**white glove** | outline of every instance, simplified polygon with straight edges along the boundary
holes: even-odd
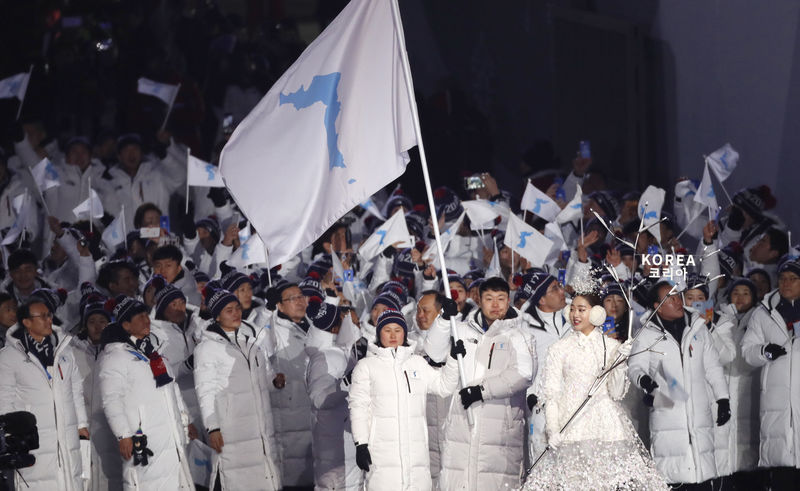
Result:
[[[556,450],[563,440],[563,435],[558,432],[552,432],[548,437],[548,445],[551,449]]]
[[[632,340],[629,339],[619,346],[617,353],[620,355],[625,356],[629,356],[631,352],[632,346]]]

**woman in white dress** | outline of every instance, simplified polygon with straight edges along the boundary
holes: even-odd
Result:
[[[533,469],[524,486],[524,490],[554,490],[591,489],[595,490],[666,489],[666,484],[656,470],[653,462],[618,402],[624,397],[628,387],[625,362],[613,369],[603,383],[569,425],[564,428],[571,416],[582,404],[598,376],[612,366],[618,354],[626,355],[630,353],[630,342],[622,343],[603,334],[599,328],[607,316],[600,299],[596,294],[578,294],[571,303],[569,317],[573,331],[552,345],[548,351],[544,371],[544,396],[547,402],[545,415],[548,451]]]

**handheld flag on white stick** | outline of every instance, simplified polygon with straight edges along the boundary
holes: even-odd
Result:
[[[368,261],[396,242],[408,242],[410,237],[405,220],[404,214],[399,210],[378,228],[358,249],[358,253],[364,260]]]
[[[502,272],[499,261],[499,255],[496,242],[494,240],[492,241],[494,249],[493,255],[488,268],[487,269],[485,275],[486,278],[497,277],[502,277]]]
[[[76,206],[72,211],[78,219],[90,219],[90,212],[91,214],[91,218],[97,219],[103,217],[104,213],[102,202],[94,189],[90,189],[90,196],[85,200]]]
[[[363,208],[363,209],[370,213],[374,216],[381,220],[385,221],[386,219],[378,208],[375,204],[371,197],[359,205]]]
[[[648,230],[655,238],[659,244],[661,243],[660,226],[651,226],[660,220],[660,216],[666,194],[665,190],[651,185],[646,188],[639,199],[638,214],[641,221],[640,226],[642,230]]]
[[[204,161],[189,154],[187,157],[187,170],[188,186],[217,187],[225,187],[223,180],[218,168],[212,164]]]
[[[504,239],[504,243],[514,251],[526,259],[535,267],[541,267],[545,262],[547,256],[554,244],[553,242],[514,214],[510,214],[509,217],[508,227]]]
[[[156,82],[147,78],[142,77],[138,79],[137,92],[155,97],[165,102],[168,106],[165,118],[160,129],[163,130],[169,117],[172,107],[180,89],[181,84],[174,85]]]
[[[27,190],[26,192],[15,197],[13,201],[13,206],[17,214],[15,219],[12,225],[9,229],[0,245],[9,245],[20,237],[20,242],[24,236],[23,232],[31,226],[30,222],[33,218],[32,201]]]
[[[529,211],[549,222],[553,221],[562,210],[555,201],[546,194],[537,188],[528,180],[526,188],[521,201],[520,207],[525,210]]]
[[[739,153],[731,147],[730,143],[726,143],[725,145],[712,153],[707,157],[706,162],[717,177],[721,183],[726,180],[737,166],[739,158]]]
[[[470,200],[460,202],[470,220],[470,229],[475,230],[481,230],[485,228],[493,228],[495,219],[501,215],[501,207],[492,201],[484,200]]]
[[[718,208],[718,204],[711,179],[708,164],[706,164],[704,168],[704,174],[693,200],[704,205],[709,209],[709,218],[714,219]]]
[[[228,265],[238,268],[242,268],[252,264],[256,264],[267,263],[267,260],[264,245],[257,233],[254,233],[231,255],[227,262]]]
[[[53,187],[60,186],[60,175],[52,163],[48,158],[44,158],[37,164],[30,168],[31,173],[38,189],[42,192]]]
[[[124,205],[119,214],[102,233],[102,241],[110,251],[114,251],[119,244],[125,243],[126,237],[124,226],[125,219],[124,210]]]
[[[580,185],[577,185],[576,193],[572,200],[560,211],[556,217],[556,223],[561,224],[572,222],[581,218],[583,214],[582,191]]]
[[[20,116],[32,71],[34,65],[30,65],[29,71],[26,73],[22,73],[0,80],[0,98],[12,98],[16,97],[20,102],[18,108],[16,119],[18,120]]]
[[[568,249],[560,227],[558,224],[552,222],[546,224],[544,230],[544,236],[553,242],[553,245],[546,258],[546,263],[554,263],[559,257],[561,251]]]
[[[282,264],[312,243],[344,214],[404,172],[408,159],[407,150],[417,144],[408,87],[403,78],[400,36],[394,27],[391,1],[352,0],[308,47],[235,130],[221,156],[220,170],[230,193],[266,243],[272,264]]]
[[[452,225],[440,235],[440,242],[443,252],[447,250],[449,243],[457,233],[461,226],[466,215],[466,208]],[[438,249],[436,240],[428,245],[429,246],[422,255],[422,259],[427,260],[432,259],[437,252]],[[434,264],[438,267],[442,268],[441,264],[434,259]]]

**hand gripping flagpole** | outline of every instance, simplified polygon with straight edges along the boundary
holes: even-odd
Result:
[[[447,298],[451,300],[450,284],[448,278],[438,221],[435,212],[435,207],[422,137],[418,114],[414,94],[413,81],[411,75],[404,39],[404,34],[397,0],[391,0],[393,21],[397,36],[399,53],[401,57],[404,77],[406,84],[412,116],[420,157],[433,230],[438,253],[438,257],[441,267],[444,292]],[[467,383],[464,368],[463,355],[457,354],[459,377],[462,388],[467,388]],[[459,339],[455,318],[450,318],[451,335],[456,343]],[[469,426],[475,425],[471,407],[466,410]]]
[[[646,348],[635,353],[631,353],[627,355],[623,355],[618,352],[615,359],[607,369],[603,368],[590,387],[584,400],[560,429],[559,434],[562,434],[577,417],[583,409],[590,401],[594,395],[603,385],[608,379],[612,371],[627,361],[631,357],[652,351],[653,346],[666,339],[666,335],[662,333],[657,339]],[[644,328],[656,314],[660,308],[665,302],[676,290],[677,286],[673,285],[669,292],[664,297],[659,304],[650,314],[640,330],[633,338],[631,342],[635,341],[644,330]],[[529,475],[535,467],[552,448],[549,444],[527,470],[525,475]]]

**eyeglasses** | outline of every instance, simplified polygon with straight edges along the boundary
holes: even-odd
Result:
[[[300,294],[301,295],[296,295],[282,299],[281,300],[282,304],[283,302],[290,303],[296,303],[303,302],[307,299],[304,295]]]
[[[47,319],[51,319],[53,318],[53,314],[50,312],[46,312],[48,313],[40,314],[32,314],[28,316],[31,318],[36,318],[38,317]]]

